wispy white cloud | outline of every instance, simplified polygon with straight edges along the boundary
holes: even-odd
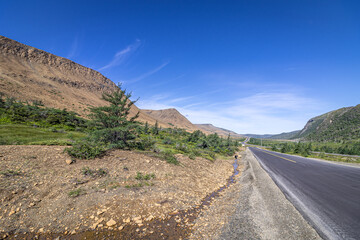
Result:
[[[102,67],[98,69],[99,71],[114,67],[120,65],[129,55],[137,50],[141,45],[141,41],[138,39],[136,39],[135,42],[129,45],[125,48],[119,51],[115,54],[113,58],[109,63]]]
[[[66,57],[66,58],[71,59],[77,55],[78,47],[78,37],[75,37],[71,46],[71,48],[67,56]]]
[[[139,108],[155,109],[176,108],[193,123],[210,123],[216,126],[232,130],[239,133],[278,133],[300,129],[302,128],[308,119],[314,116],[321,111],[322,103],[314,99],[304,96],[298,92],[260,92],[248,96],[235,99],[231,101],[224,101],[217,104],[201,101],[205,99],[194,97],[172,98],[168,95],[163,95],[162,98],[154,97],[147,99],[143,99],[139,104]],[[192,103],[183,104],[183,102],[177,100],[192,100]]]
[[[130,83],[134,83],[144,79],[158,72],[170,63],[168,62],[166,62],[157,67],[137,77],[127,81],[122,81],[129,84]]]

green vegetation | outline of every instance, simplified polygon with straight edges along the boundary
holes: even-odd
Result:
[[[48,128],[42,128],[21,124],[0,124],[0,145],[72,145],[73,141],[81,138],[85,136],[85,134],[81,132],[76,132],[72,131],[70,132],[54,131]]]
[[[89,176],[95,178],[99,177],[103,177],[107,175],[108,173],[109,172],[105,169],[102,169],[102,168],[94,170],[89,168],[90,167],[84,167],[83,169],[82,167],[81,173],[85,176]]]
[[[230,135],[226,138],[222,138],[216,134],[206,135],[199,130],[192,133],[176,128],[161,128],[157,122],[151,127],[148,123],[142,124],[136,121],[138,114],[130,118],[130,109],[135,102],[130,100],[131,94],[122,89],[120,84],[117,90],[103,95],[103,99],[110,104],[106,106],[91,108],[90,120],[82,119],[72,112],[44,107],[40,102],[26,103],[16,101],[10,98],[0,100],[0,144],[35,144],[58,145],[72,145],[65,150],[70,156],[80,159],[90,159],[100,156],[110,149],[128,149],[139,150],[146,154],[160,158],[171,164],[180,165],[175,154],[183,154],[192,159],[202,157],[213,161],[219,156],[232,156],[239,147],[239,140],[230,139]]]
[[[103,142],[96,142],[92,139],[88,138],[84,138],[73,143],[71,148],[68,148],[64,150],[71,156],[80,159],[92,159],[96,157],[100,156],[105,153],[108,148]]]
[[[87,121],[77,116],[75,112],[70,112],[64,109],[62,110],[43,107],[41,103],[36,101],[32,103],[16,101],[15,99],[11,98],[2,99],[2,94],[0,94],[0,144],[3,145],[19,144],[40,145],[71,145],[74,140],[82,138],[87,134],[82,132],[89,128],[87,125]]]
[[[351,141],[339,143],[331,142],[300,142],[280,141],[263,139],[262,141],[259,139],[251,138],[248,144],[261,145],[261,144],[265,147],[269,148],[273,151],[277,151],[282,153],[286,153],[300,155],[306,157],[322,158],[323,159],[335,161],[356,162],[360,162],[360,158],[342,156],[330,155],[331,154],[357,155],[360,155],[360,141]]]
[[[360,140],[360,131],[359,127],[360,123],[360,104],[353,107],[348,107],[335,110],[313,118],[309,120],[303,130],[294,135],[289,138],[293,139],[297,139],[301,138],[308,141],[319,142],[330,142],[341,143],[356,140]]]
[[[73,144],[73,147],[67,150],[70,155],[74,157],[86,159],[93,158],[102,154],[109,149],[136,149],[144,152],[147,154],[163,159],[169,163],[177,165],[180,164],[174,155],[179,153],[187,155],[194,160],[197,155],[211,160],[215,160],[218,155],[232,156],[237,149],[239,142],[230,138],[224,139],[215,134],[206,135],[200,131],[189,133],[182,129],[172,128],[162,129],[157,122],[151,128],[148,123],[142,124],[136,121],[138,114],[129,118],[130,108],[135,102],[130,100],[131,94],[127,93],[121,89],[120,84],[118,90],[112,93],[102,95],[104,99],[110,105],[91,109],[92,113],[90,116],[92,119],[89,124],[92,128],[87,138]]]
[[[80,195],[84,195],[86,193],[85,190],[84,190],[80,188],[73,190],[68,193],[69,197],[73,197],[74,198],[80,196]]]
[[[340,143],[345,141],[358,140],[360,139],[360,104],[354,107],[344,108],[328,113],[327,117],[319,125],[317,130],[310,133],[305,139],[312,141],[325,142],[331,141]]]
[[[137,172],[137,175],[135,177],[136,180],[146,180],[155,179],[155,174],[153,173],[149,174],[145,174],[145,176],[143,173],[139,172]]]
[[[87,127],[87,121],[77,116],[76,112],[70,112],[65,109],[61,110],[52,108],[43,107],[40,102],[34,101],[32,103],[17,101],[13,98],[9,98],[3,99],[0,94],[0,124],[9,123],[20,123],[37,127],[51,127],[55,133],[58,129],[70,131],[84,131]]]
[[[102,142],[110,145],[109,148],[130,149],[134,147],[134,141],[137,135],[136,131],[140,124],[135,120],[138,118],[139,112],[134,117],[129,117],[131,107],[136,101],[130,101],[131,93],[126,93],[126,91],[121,89],[121,85],[119,85],[116,91],[109,93],[103,93],[102,99],[110,104],[106,106],[90,108],[91,112],[90,116],[92,120],[91,123],[95,126],[95,130],[91,132],[91,137],[97,142]]]

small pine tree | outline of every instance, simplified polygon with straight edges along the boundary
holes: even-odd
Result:
[[[231,146],[231,141],[230,134],[229,132],[227,139],[226,145],[229,147]]]
[[[159,130],[158,121],[156,121],[156,122],[152,130],[152,131],[154,135],[158,135],[159,134]]]
[[[1,92],[0,93],[0,108],[5,108],[5,101],[3,99],[4,94]]]
[[[91,113],[90,115],[97,130],[93,132],[93,137],[98,140],[111,144],[111,147],[120,148],[122,149],[127,148],[131,148],[131,141],[136,138],[136,129],[140,124],[135,120],[139,117],[139,112],[133,117],[129,118],[130,110],[132,106],[136,101],[130,101],[131,93],[126,93],[126,90],[121,90],[121,84],[119,84],[117,89],[111,93],[104,93],[102,97],[103,100],[107,101],[111,105],[98,107],[90,108]]]
[[[148,122],[146,122],[144,128],[144,130],[143,130],[145,134],[148,134],[149,132],[149,127]]]

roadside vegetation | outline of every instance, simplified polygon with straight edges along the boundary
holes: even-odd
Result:
[[[41,102],[21,102],[11,98],[0,98],[0,144],[4,145],[23,144],[56,145],[71,145],[66,150],[70,156],[80,159],[90,159],[101,156],[111,149],[137,150],[152,156],[160,158],[172,164],[178,165],[179,163],[175,155],[180,154],[186,155],[191,159],[202,157],[213,161],[219,156],[232,156],[238,148],[241,139],[223,138],[216,134],[206,135],[198,130],[191,133],[179,128],[161,128],[157,122],[152,126],[147,123],[143,124],[137,121],[138,113],[130,118],[130,108],[136,101],[130,101],[131,94],[121,89],[121,84],[115,92],[103,94],[103,99],[109,104],[105,106],[90,108],[89,120],[79,117],[76,113],[57,109],[44,107]]]
[[[360,141],[352,141],[336,143],[334,142],[295,142],[275,140],[262,139],[250,138],[249,144],[257,145],[261,145],[273,151],[284,153],[293,154],[302,156],[307,157],[319,158],[333,161],[354,162],[360,163],[360,157],[355,157],[360,155]],[[350,156],[343,156],[348,155]]]
[[[4,98],[0,93],[0,145],[22,145],[26,144],[31,145],[70,145],[73,140],[79,139],[85,136],[85,132],[89,127],[86,120],[79,117],[76,113],[67,111],[66,109],[61,110],[57,109],[44,107],[42,103],[37,101],[31,102],[24,102],[18,101],[13,98]]]

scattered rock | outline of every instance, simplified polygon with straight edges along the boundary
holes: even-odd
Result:
[[[9,216],[10,216],[16,213],[17,212],[13,209],[9,212]]]
[[[112,219],[110,219],[107,223],[106,221],[106,225],[110,227],[116,224],[116,223],[117,222]]]
[[[74,163],[75,162],[71,159],[67,159],[65,160],[66,164],[68,164],[69,165]]]

